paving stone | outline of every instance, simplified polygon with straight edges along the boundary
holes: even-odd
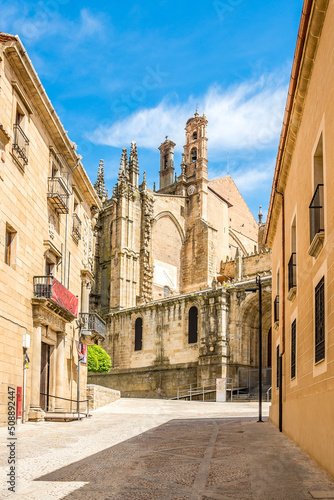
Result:
[[[155,401],[121,400],[106,407],[94,411],[94,417],[83,422],[27,424],[21,426],[18,436],[20,454],[19,467],[19,492],[10,495],[11,499],[36,500],[40,499],[95,500],[309,500],[313,498],[334,498],[330,496],[311,496],[318,493],[334,491],[334,482],[293,443],[268,421],[261,425],[256,422],[257,404],[232,404]],[[3,489],[0,498],[6,498],[10,494]],[[264,406],[264,416],[268,414],[268,407]],[[7,471],[4,463],[0,473]],[[1,428],[0,437],[6,435]],[[158,406],[161,414],[155,414]]]

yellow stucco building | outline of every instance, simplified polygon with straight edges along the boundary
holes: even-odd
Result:
[[[266,232],[267,244],[272,248],[273,302],[273,367],[271,419],[282,431],[296,442],[334,477],[334,221],[334,89],[334,3],[327,0],[305,0],[300,25],[271,195]]]
[[[50,412],[76,409],[76,404],[65,399],[77,400],[78,358],[76,343],[79,339],[78,320],[82,320],[82,339],[88,343],[101,336],[104,326],[96,315],[89,314],[89,294],[93,279],[92,273],[95,219],[101,203],[82,165],[74,143],[70,141],[45,91],[19,38],[0,32],[0,303],[0,424],[6,424],[8,387],[23,388],[23,418],[38,421],[50,416]],[[81,381],[80,399],[86,399],[86,368],[83,364],[80,369]]]

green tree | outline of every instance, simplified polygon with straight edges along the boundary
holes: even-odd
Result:
[[[88,371],[92,372],[99,373],[109,372],[111,365],[111,361],[110,357],[103,348],[97,345],[88,346],[88,354],[87,361]]]

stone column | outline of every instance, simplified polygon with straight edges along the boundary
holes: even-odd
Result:
[[[65,336],[66,336],[65,332],[61,332],[57,334],[57,340],[56,363],[56,388],[55,395],[60,398],[64,398],[64,370],[65,348]],[[56,404],[55,406],[57,411],[63,410],[66,406],[64,401],[60,399],[56,399]]]
[[[40,404],[40,399],[41,357],[41,348],[42,326],[38,326],[34,327],[33,341],[33,345],[31,363],[32,367],[31,376],[31,394],[29,416],[29,420],[40,421],[44,420],[45,412],[41,409]]]

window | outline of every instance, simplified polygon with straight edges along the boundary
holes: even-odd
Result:
[[[294,218],[291,227],[291,254],[290,259],[288,265],[288,289],[289,291],[297,286],[296,273],[297,269],[296,264],[296,218]]]
[[[313,176],[314,192],[311,203],[309,207],[310,225],[310,242],[312,243],[316,235],[324,232],[324,185],[323,162],[323,136],[321,135],[313,159]],[[311,253],[312,256],[316,257],[315,253]]]
[[[142,349],[142,325],[143,323],[142,318],[137,318],[135,322],[135,351],[143,350]]]
[[[22,112],[18,106],[16,112],[15,118],[15,122],[13,126],[14,131],[13,152],[15,152],[15,157],[19,164],[22,169],[28,164],[28,155],[29,141],[23,129],[24,125],[24,120],[25,116]]]
[[[277,289],[276,296],[274,302],[274,323],[278,322],[279,320],[279,299],[280,281],[280,271],[278,268],[276,278],[276,291]]]
[[[196,162],[197,158],[197,150],[195,149],[194,148],[191,152],[191,156],[192,162]]]
[[[193,134],[193,140],[197,140],[198,136],[197,132],[195,131]]]
[[[170,296],[171,292],[170,288],[168,286],[164,286],[164,298],[168,298],[166,297]]]
[[[12,266],[14,261],[14,244],[16,233],[13,229],[8,226],[6,226],[5,245],[5,262],[8,266]]]
[[[296,376],[296,319],[292,322],[291,329],[291,379],[295,378]]]
[[[168,168],[168,155],[167,153],[164,157],[164,167],[165,169]]]
[[[53,275],[54,277],[54,273],[55,263],[50,260],[46,259],[45,266],[45,274],[48,276]]]
[[[280,384],[280,351],[279,344],[276,349],[276,387],[279,388]]]
[[[198,312],[197,307],[194,306],[190,308],[188,315],[188,343],[197,343],[198,331]]]
[[[16,113],[15,124],[18,125],[22,126],[24,117],[24,113],[23,113],[18,109],[20,108],[17,108]]]
[[[315,362],[317,363],[325,358],[325,295],[324,276],[315,288]]]

